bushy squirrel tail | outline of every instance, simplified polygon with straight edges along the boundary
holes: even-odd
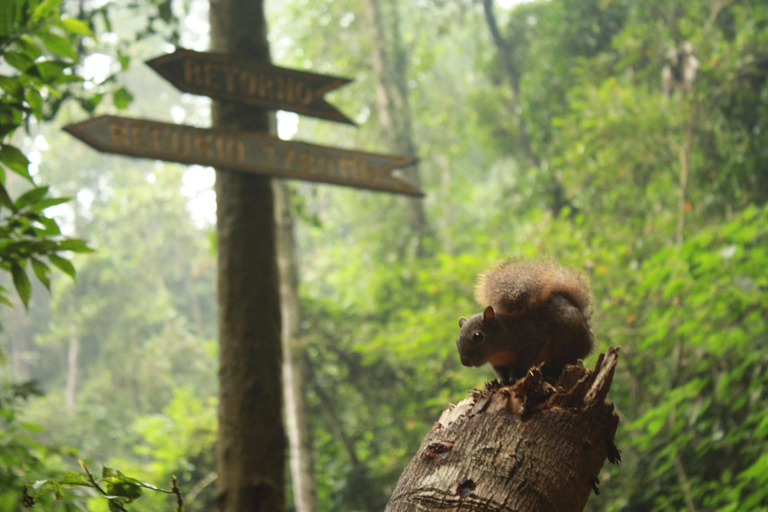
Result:
[[[554,261],[548,260],[535,261],[512,258],[479,276],[475,288],[475,298],[482,307],[490,305],[495,309],[510,314],[523,314],[542,306],[552,294],[560,295],[569,301],[579,310],[586,321],[591,318],[590,299],[591,294],[589,282],[583,274],[558,266]]]

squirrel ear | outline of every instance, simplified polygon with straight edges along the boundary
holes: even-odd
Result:
[[[460,317],[459,320],[459,327],[461,328],[467,320],[465,317]]]
[[[483,314],[483,320],[486,321],[494,320],[495,316],[495,313],[493,307],[489,305],[484,311]]]

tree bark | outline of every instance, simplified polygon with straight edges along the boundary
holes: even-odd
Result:
[[[502,511],[582,511],[591,491],[597,492],[598,474],[606,458],[615,464],[621,459],[613,440],[619,419],[605,399],[610,387],[618,355],[618,349],[610,348],[605,355],[601,355],[593,372],[578,366],[568,366],[555,386],[545,380],[536,367],[512,386],[502,387],[495,383],[474,391],[471,397],[445,410],[403,473],[386,508],[387,512],[411,512],[427,510]]]
[[[79,341],[75,335],[73,326],[70,326],[71,333],[68,346],[67,361],[67,374],[65,396],[65,401],[69,415],[74,415],[76,411],[79,370],[78,358],[79,350]]]
[[[316,512],[318,508],[316,496],[316,486],[313,470],[313,461],[304,393],[306,378],[306,373],[300,340],[301,309],[298,293],[298,264],[296,260],[295,242],[290,200],[290,190],[284,181],[275,181],[273,185],[276,199],[276,214],[278,225],[278,265],[280,273],[283,330],[282,335],[283,359],[283,380],[285,403],[285,415],[289,444],[291,480],[296,512]]]
[[[283,511],[284,507],[285,438],[282,425],[281,324],[273,193],[269,177],[216,169],[220,360],[219,377],[220,384],[217,498],[219,512]],[[266,62],[270,60],[263,1],[210,0],[211,45],[213,50],[253,62]],[[262,109],[213,102],[213,125],[220,128],[267,133],[274,132],[274,116]]]
[[[401,35],[398,2],[389,1],[384,4],[388,10],[386,17],[382,10],[382,4],[377,0],[366,0],[366,12],[371,29],[373,49],[372,64],[375,81],[375,94],[377,109],[383,134],[392,150],[405,156],[416,157],[417,153],[413,135],[412,117],[409,102],[408,79],[408,55]],[[423,201],[419,198],[402,198],[406,203],[407,221],[415,239],[416,256],[424,255],[423,239],[429,233],[429,228],[424,210]],[[417,188],[422,188],[418,164],[401,170],[408,182]],[[389,34],[385,28],[389,27]]]

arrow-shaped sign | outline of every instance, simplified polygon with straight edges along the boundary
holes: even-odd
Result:
[[[148,65],[181,91],[208,96],[220,100],[237,102],[275,109],[291,111],[310,116],[352,124],[356,124],[323,98],[324,94],[352,81],[348,79],[279,67],[266,63],[254,63],[244,62],[227,55],[179,49],[172,53],[147,61]]]
[[[417,163],[413,158],[353,151],[295,141],[285,141],[266,134],[195,128],[188,126],[112,116],[102,116],[66,126],[65,130],[99,151],[190,164],[207,165],[216,167],[271,175],[284,178],[293,178],[417,196],[423,196],[422,192],[394,173],[395,169]]]

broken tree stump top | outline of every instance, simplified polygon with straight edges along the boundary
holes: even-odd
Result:
[[[606,458],[616,464],[621,458],[613,440],[619,421],[612,404],[605,402],[618,358],[618,349],[612,347],[599,357],[594,370],[588,370],[581,365],[567,366],[557,381],[548,381],[536,367],[511,386],[502,386],[495,382],[487,384],[483,390],[474,390],[470,397],[444,411],[401,476],[386,508],[387,512],[442,510],[487,511],[582,511],[591,491],[597,492],[598,474]]]

